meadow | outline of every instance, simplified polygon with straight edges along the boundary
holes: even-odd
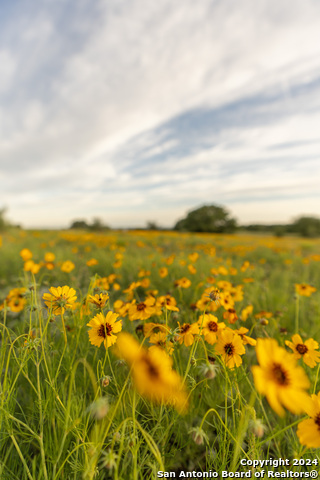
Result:
[[[0,480],[151,479],[188,474],[197,477],[219,478],[224,470],[232,478],[241,474],[258,478],[262,471],[285,473],[288,469],[301,478],[313,470],[319,471],[320,423],[319,369],[320,313],[320,241],[289,237],[246,235],[185,234],[172,232],[142,231],[95,233],[72,231],[34,231],[12,230],[0,236],[0,357],[1,379],[0,402]],[[290,465],[277,465],[277,459],[288,459]]]

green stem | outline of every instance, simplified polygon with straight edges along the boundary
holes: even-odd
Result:
[[[299,296],[300,295],[296,294],[296,303],[295,326],[295,332],[298,333],[299,333]]]

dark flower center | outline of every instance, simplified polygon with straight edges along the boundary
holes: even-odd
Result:
[[[308,352],[308,347],[306,345],[302,344],[297,344],[296,347],[297,352],[302,355],[303,355]]]
[[[106,333],[109,336],[111,336],[112,330],[112,326],[110,324],[106,323],[107,324],[102,324],[99,328],[97,334],[101,337],[106,338]]]
[[[233,344],[232,343],[228,343],[224,345],[224,349],[226,353],[228,356],[232,356],[234,354],[235,348]]]
[[[218,330],[218,326],[216,322],[212,321],[210,321],[207,326],[210,331],[215,332]]]
[[[319,431],[320,431],[320,413],[318,413],[314,419],[314,421],[317,426]]]
[[[150,377],[154,378],[152,379],[156,379],[160,376],[158,368],[155,366],[147,355],[145,355],[143,359],[143,361],[145,364],[147,368],[147,371]]]
[[[190,328],[190,324],[185,324],[180,328],[180,332],[183,334],[187,332]]]
[[[280,364],[275,363],[272,368],[272,373],[275,380],[279,385],[288,385],[289,383],[289,381],[287,373]]]
[[[146,306],[146,304],[142,302],[138,304],[137,305],[137,309],[138,311],[142,311],[145,310]]]

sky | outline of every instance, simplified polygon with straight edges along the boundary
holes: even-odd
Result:
[[[1,0],[0,11],[0,207],[8,207],[7,218],[27,228],[65,228],[75,219],[91,220],[96,216],[112,227],[145,227],[148,220],[170,228],[189,211],[203,205],[224,205],[240,224],[288,222],[302,214],[319,216],[320,209],[320,0],[188,0],[177,2],[165,0]]]

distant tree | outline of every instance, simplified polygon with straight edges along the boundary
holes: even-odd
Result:
[[[290,226],[290,231],[298,234],[304,237],[315,237],[320,236],[320,218],[308,216],[301,216],[293,222]]]
[[[104,224],[100,218],[96,217],[93,220],[92,224],[89,226],[90,230],[96,231],[100,231],[108,229],[110,229],[111,228]]]
[[[86,221],[82,219],[78,219],[73,221],[70,226],[70,229],[82,229],[84,230],[89,229],[89,226]]]
[[[148,221],[147,224],[147,229],[150,230],[158,230],[160,229],[156,222],[154,221]]]
[[[86,220],[82,219],[75,220],[71,223],[70,228],[71,229],[79,229],[86,230],[99,231],[108,230],[111,228],[103,223],[101,219],[97,217],[95,217],[90,225]]]
[[[174,230],[182,231],[199,232],[226,233],[234,232],[237,226],[235,219],[230,217],[229,213],[223,206],[210,205],[206,206],[203,206],[189,212],[185,218],[178,221],[175,226]]]
[[[4,208],[0,209],[0,231],[4,231],[5,230],[9,227],[10,227],[10,223],[7,220],[5,215],[6,215],[7,210],[4,206]]]

